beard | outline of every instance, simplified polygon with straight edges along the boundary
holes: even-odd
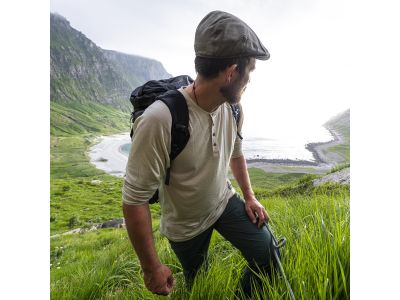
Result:
[[[246,86],[243,86],[242,79],[243,78],[237,78],[237,79],[226,86],[220,88],[220,91],[223,96],[229,104],[236,104],[240,102],[241,98],[242,95],[246,88]]]

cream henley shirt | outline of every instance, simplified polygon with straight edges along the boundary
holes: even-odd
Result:
[[[171,114],[166,105],[161,101],[154,102],[136,121],[133,126],[134,134],[126,170],[126,174],[123,189],[123,202],[132,205],[138,205],[146,203],[158,188],[161,211],[160,232],[169,239],[176,242],[188,240],[201,233],[212,225],[221,215],[229,199],[234,195],[235,191],[228,178],[228,172],[230,159],[243,155],[242,150],[241,140],[237,135],[237,126],[229,104],[225,103],[210,113],[199,107],[183,88],[179,89],[185,98],[188,106],[189,114],[189,126],[190,138],[186,146],[172,163],[170,174],[170,185],[164,185],[166,170],[170,165]],[[243,122],[243,113],[241,109],[241,116],[239,124],[239,133]]]

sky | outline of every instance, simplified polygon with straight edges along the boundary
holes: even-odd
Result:
[[[160,0],[138,1],[119,0],[115,1],[101,0],[51,0],[51,11],[59,13],[68,19],[73,27],[82,32],[100,47],[143,56],[159,60],[170,74],[175,76],[185,74],[195,77],[194,62],[194,35],[197,25],[206,14],[213,10],[223,10],[238,16],[253,29],[271,54],[269,61],[257,61],[256,69],[251,76],[251,82],[242,98],[242,102],[245,119],[244,131],[247,136],[263,137],[276,137],[284,135],[295,136],[314,129],[321,125],[333,116],[351,107],[351,100],[346,91],[346,57],[343,0],[331,1],[305,0],[233,0],[211,1],[189,0],[164,1]]]

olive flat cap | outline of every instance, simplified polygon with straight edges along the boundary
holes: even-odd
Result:
[[[220,11],[212,11],[203,18],[196,29],[194,47],[196,56],[211,58],[225,58],[248,57],[255,57],[256,59],[265,60],[269,59],[270,55],[268,51],[251,28],[244,22],[235,16],[226,12]]]

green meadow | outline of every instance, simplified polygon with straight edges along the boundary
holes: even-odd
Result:
[[[350,253],[349,206],[350,192],[348,186],[329,184],[316,188],[311,184],[316,175],[267,173],[259,169],[249,169],[256,196],[266,208],[272,220],[270,224],[277,238],[285,236],[288,242],[283,251],[283,265],[297,299],[348,299],[350,294]],[[153,295],[145,289],[138,259],[132,248],[125,229],[100,229],[90,232],[52,237],[50,253],[51,299],[160,299],[165,297]],[[122,179],[108,175],[92,166],[85,152],[96,139],[93,134],[82,134],[51,135],[50,235],[56,235],[77,228],[88,228],[92,225],[122,216],[121,203]],[[172,269],[177,284],[169,298],[174,299],[237,299],[236,288],[246,263],[239,253],[215,231],[210,247],[210,269],[200,272],[191,291],[185,289],[181,267],[166,238],[162,237],[159,232],[160,206],[156,204],[151,206],[155,242],[161,260]],[[290,299],[284,280],[263,278],[263,289],[253,299]]]
[[[301,196],[283,197],[276,196],[262,201],[274,220],[272,226],[275,231],[286,236],[289,242],[283,252],[283,264],[297,299],[345,299],[349,297],[349,237],[347,192],[337,190],[332,194],[320,189],[310,200]],[[138,260],[132,249],[124,229],[109,229],[75,236],[66,236],[53,239],[51,247],[51,299],[156,299],[161,297],[152,295],[144,287]],[[215,232],[210,248],[210,268],[207,273],[203,272],[197,279],[191,293],[186,292],[183,285],[182,271],[178,262],[167,241],[160,236],[157,224],[154,229],[155,240],[161,260],[173,270],[177,284],[171,296],[172,299],[234,299],[235,288],[245,263],[238,252]],[[256,295],[254,299],[263,299],[267,294],[269,299],[284,299],[288,298],[284,282],[276,280],[272,282],[265,278],[263,295]]]

